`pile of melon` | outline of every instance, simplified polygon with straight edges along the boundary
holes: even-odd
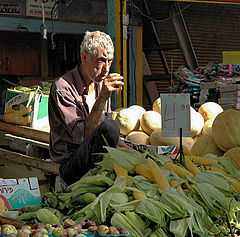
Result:
[[[214,102],[206,102],[200,106],[198,111],[191,107],[190,114],[190,124],[192,137],[183,137],[182,144],[190,150],[193,155],[203,156],[209,153],[220,156],[226,156],[234,160],[236,164],[240,169],[240,111],[232,109],[223,111],[222,107],[218,104]],[[163,137],[161,134],[161,98],[158,98],[154,103],[151,110],[147,111],[142,107],[138,105],[133,105],[127,108],[123,108],[119,109],[115,120],[119,124],[121,136],[126,140],[138,144],[160,146],[169,146],[174,145],[179,147],[180,140],[179,137]],[[239,159],[239,165],[236,163]]]

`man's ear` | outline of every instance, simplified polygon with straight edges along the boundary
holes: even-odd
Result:
[[[88,54],[86,52],[82,52],[81,55],[81,61],[82,63],[86,63],[87,62],[87,58]]]

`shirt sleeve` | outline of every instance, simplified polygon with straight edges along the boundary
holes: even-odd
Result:
[[[84,122],[85,118],[84,109],[85,111],[84,107],[80,102],[77,106],[75,99],[69,92],[65,91],[57,91],[56,94],[56,98],[62,122],[65,127],[65,128],[69,133],[73,139],[72,142],[77,143],[79,143],[83,141],[84,135]]]

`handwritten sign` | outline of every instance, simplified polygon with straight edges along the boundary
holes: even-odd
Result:
[[[43,15],[42,2],[43,4],[44,10],[44,14],[46,18],[51,18],[51,13],[52,9],[55,4],[56,0],[26,0],[26,14],[27,16],[42,17]],[[56,8],[53,13],[53,18],[57,18],[58,17],[57,12],[57,8]]]
[[[162,136],[171,137],[179,137],[180,135],[180,128],[182,128],[182,136],[185,137],[191,137],[190,124],[190,95],[188,94],[182,94],[178,93],[180,94],[160,94],[161,102],[161,107],[162,129]]]

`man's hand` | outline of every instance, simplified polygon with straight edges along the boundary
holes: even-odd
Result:
[[[121,91],[124,84],[123,81],[123,76],[117,73],[110,73],[103,81],[103,87],[101,92],[102,92],[108,99],[112,92],[115,92],[117,94]]]

